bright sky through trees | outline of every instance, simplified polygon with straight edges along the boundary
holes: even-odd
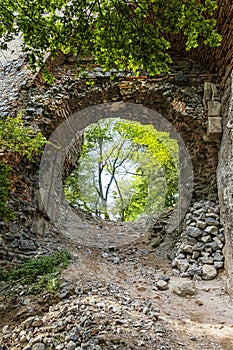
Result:
[[[151,125],[143,125],[137,122],[132,122],[120,119],[105,119],[91,125],[85,130],[84,137],[83,152],[78,162],[76,170],[66,179],[64,189],[66,198],[71,205],[78,207],[106,220],[113,220],[128,221],[136,219],[142,213],[149,215],[160,211],[165,207],[171,207],[177,202],[178,182],[178,148],[177,141],[169,138],[168,134],[164,132],[159,132]]]

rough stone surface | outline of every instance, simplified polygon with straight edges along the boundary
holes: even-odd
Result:
[[[169,283],[163,280],[159,280],[156,284],[157,288],[160,290],[167,290],[169,288],[168,284]]]
[[[207,133],[208,135],[217,134],[220,136],[221,136],[222,132],[222,118],[220,117],[210,117],[208,118]]]
[[[7,115],[14,116],[19,110],[24,109],[23,117],[26,125],[32,125],[37,130],[42,130],[47,137],[61,121],[79,108],[84,108],[93,104],[111,101],[128,101],[143,104],[149,108],[153,108],[172,121],[184,140],[192,158],[195,176],[194,185],[194,198],[198,200],[203,198],[217,200],[216,180],[217,152],[219,147],[206,136],[206,126],[207,116],[202,102],[204,82],[215,82],[216,92],[209,97],[215,101],[219,98],[219,92],[218,80],[200,65],[181,58],[175,54],[170,76],[162,75],[154,79],[138,80],[124,72],[119,73],[116,82],[110,82],[107,74],[97,67],[89,73],[91,78],[95,79],[95,87],[88,87],[83,78],[76,78],[74,73],[70,67],[63,65],[55,67],[55,82],[53,86],[49,86],[35,79],[27,69],[25,57],[21,53],[17,53],[18,42],[9,55],[1,60],[0,75],[1,81],[0,112],[2,116]],[[38,170],[39,158],[36,166],[24,161],[14,169],[13,176],[18,178],[17,192],[13,192],[8,205],[16,212],[17,236],[11,226],[2,222],[1,231],[6,234],[1,237],[0,244],[1,265],[13,264],[26,259],[31,255],[47,253],[50,249],[47,243],[50,239],[42,238],[43,248],[38,238],[43,236],[50,226],[48,220],[44,218],[43,208],[40,207],[36,197],[38,179],[36,175]],[[226,164],[230,164],[229,159],[231,152],[228,144],[231,139],[231,120],[232,108],[229,102],[232,98],[231,92],[231,79],[229,79],[228,87],[222,100],[222,115],[224,115],[224,133],[222,151],[220,158],[220,174]],[[229,281],[233,280],[231,269],[232,263],[232,235],[227,233],[225,252],[229,277]],[[223,186],[220,180],[220,191],[224,196],[224,202],[228,203],[225,197],[231,196]],[[232,177],[228,168],[225,172],[229,175],[220,176],[221,179],[229,177],[224,183],[229,185]],[[201,240],[204,244],[211,241],[209,236],[203,236]],[[214,241],[221,250],[223,243],[221,238],[217,237],[219,241]],[[201,219],[197,227],[203,230],[205,224]],[[219,269],[223,262],[214,261],[214,266]],[[216,116],[219,112],[219,104],[215,103]],[[189,242],[186,246],[186,254],[190,254],[187,249],[191,250]],[[197,257],[200,247],[191,254]],[[207,247],[210,253],[214,246]],[[211,262],[211,258],[205,261]],[[229,282],[230,286],[233,282]]]
[[[196,287],[194,282],[192,281],[180,281],[172,286],[172,292],[182,297],[188,296],[192,296],[196,294]]]
[[[89,72],[95,80],[94,86],[88,86],[85,79],[81,77],[76,77],[72,65],[61,64],[53,68],[55,79],[54,84],[50,86],[40,81],[39,75],[36,80],[28,73],[25,58],[23,57],[13,61],[1,68],[2,79],[3,84],[2,89],[4,93],[0,99],[0,112],[14,116],[18,110],[23,109],[23,117],[25,124],[49,136],[60,123],[71,114],[81,109],[95,104],[116,101],[139,103],[157,111],[168,118],[180,133],[184,140],[193,160],[194,172],[194,198],[217,199],[216,183],[217,149],[216,144],[207,143],[203,139],[206,133],[206,117],[202,102],[203,94],[203,88],[205,80],[215,81],[216,77],[209,74],[207,70],[191,61],[182,60],[177,54],[171,67],[171,76],[161,75],[151,79],[147,77],[143,80],[136,79],[133,75],[122,71],[114,82],[98,67]],[[11,224],[3,224],[0,251],[2,259],[1,265],[13,264],[26,259],[31,255],[42,254],[50,251],[49,238],[58,232],[50,224],[44,212],[38,193],[38,177],[39,157],[34,165],[24,159],[14,167],[12,175],[17,181],[17,188],[10,194],[9,207],[14,210],[16,231]],[[67,154],[65,177],[71,169],[75,155]],[[190,84],[182,84],[181,73],[187,78]],[[189,74],[195,64],[196,74]],[[157,243],[161,241],[160,236]]]
[[[202,279],[206,280],[210,280],[214,279],[217,275],[217,271],[215,267],[210,265],[203,265],[202,272]]]
[[[224,264],[223,248],[225,243],[225,238],[223,229],[220,224],[219,205],[213,202],[199,201],[201,202],[196,202],[190,207],[183,224],[179,240],[176,245],[171,254],[173,271],[176,275],[180,275],[182,277],[188,277],[195,278],[198,276],[204,279],[210,279],[215,278],[219,269],[223,268]]]
[[[223,106],[222,110],[223,122],[223,135],[219,157],[218,172],[217,170],[218,178],[218,189],[222,223],[224,227],[226,242],[224,250],[225,261],[225,265],[228,276],[228,283],[227,288],[229,293],[233,296],[233,219],[232,221],[233,213],[233,203],[232,199],[233,193],[233,71],[227,82],[224,96],[223,97]]]

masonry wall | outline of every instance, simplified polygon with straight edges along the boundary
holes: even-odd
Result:
[[[97,69],[94,69],[94,86],[86,85],[86,79],[77,78],[69,65],[58,66],[54,72],[56,80],[52,87],[38,80],[29,81],[21,87],[17,104],[12,111],[12,115],[19,109],[23,110],[23,117],[26,125],[33,125],[34,129],[41,130],[48,138],[59,124],[72,114],[89,106],[101,103],[121,101],[141,104],[158,112],[172,123],[183,138],[192,159],[194,170],[194,185],[193,200],[200,200],[205,199],[217,201],[217,187],[216,174],[219,143],[206,140],[207,124],[207,114],[203,104],[204,82],[209,80],[218,85],[218,80],[200,65],[177,56],[175,56],[171,76],[162,75],[154,79],[128,77],[123,75],[113,82]],[[12,175],[14,179],[9,204],[16,214],[14,221],[2,226],[0,252],[3,265],[14,263],[18,259],[22,260],[32,255],[45,253],[54,248],[54,240],[58,232],[54,229],[43,211],[43,207],[38,199],[38,185],[39,157],[34,164],[23,159],[19,164],[15,164]],[[66,165],[70,165],[69,159]]]
[[[225,266],[228,276],[227,288],[229,293],[233,296],[233,71],[231,75],[228,79],[225,86],[225,92],[222,101],[223,134],[219,155],[218,172],[217,170],[218,180],[218,189],[220,206],[222,222],[224,226],[225,235],[226,239],[226,243],[224,252],[225,256]]]
[[[218,8],[215,12],[215,16],[217,23],[217,29],[223,38],[221,46],[213,48],[204,45],[201,41],[197,49],[193,49],[188,52],[185,49],[185,36],[179,35],[172,37],[172,49],[181,53],[184,57],[188,57],[210,69],[211,72],[218,75],[221,79],[222,103],[222,113],[223,135],[219,155],[219,160],[217,173],[218,183],[218,190],[221,215],[226,237],[225,252],[225,266],[228,277],[227,288],[229,293],[233,296],[233,206],[232,202],[233,194],[233,185],[232,181],[233,177],[233,138],[232,134],[233,116],[233,111],[232,107],[233,101],[232,73],[233,65],[233,0],[218,0]]]
[[[216,180],[217,158],[219,147],[218,142],[205,141],[207,125],[206,113],[202,103],[204,81],[218,82],[217,75],[221,78],[222,95],[223,137],[219,155],[218,176],[218,189],[222,220],[226,234],[226,244],[225,248],[226,268],[229,277],[228,282],[228,291],[233,294],[233,182],[233,147],[232,76],[230,77],[233,65],[233,0],[218,0],[219,7],[215,14],[218,30],[223,37],[223,44],[216,48],[207,48],[201,42],[198,48],[189,52],[185,52],[184,37],[180,36],[172,37],[172,50],[179,53],[183,58],[175,57],[170,78],[162,76],[156,81],[139,81],[121,78],[116,83],[110,83],[104,76],[98,75],[94,88],[87,88],[85,82],[63,75],[63,66],[53,89],[34,81],[28,72],[23,72],[25,65],[25,58],[21,58],[17,61],[0,67],[1,87],[3,93],[0,97],[0,111],[2,115],[10,115],[14,116],[19,109],[25,108],[24,119],[27,124],[33,123],[48,136],[70,113],[94,104],[120,100],[128,102],[141,103],[148,107],[153,108],[172,121],[177,129],[182,135],[191,154],[194,167],[195,177],[194,199],[217,199],[217,185]],[[1,223],[0,246],[0,254],[3,265],[11,263],[18,259],[23,259],[34,254],[46,253],[53,248],[52,239],[56,233],[50,230],[48,221],[43,212],[37,197],[39,158],[35,164],[30,164],[24,160],[13,168],[14,181],[9,204],[16,213],[15,221],[8,224]],[[198,65],[197,61],[212,72],[211,73]],[[184,73],[183,82],[179,77],[180,72]],[[185,62],[184,57],[193,59]]]

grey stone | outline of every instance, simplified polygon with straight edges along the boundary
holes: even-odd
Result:
[[[193,208],[190,209],[193,210],[191,209],[196,210],[197,210],[202,208],[203,206],[203,204],[199,202],[197,202],[193,204]]]
[[[187,235],[192,236],[190,237],[196,238],[200,237],[202,234],[202,230],[200,230],[200,229],[196,227],[188,226],[187,229]]]
[[[224,261],[224,256],[221,254],[217,253],[213,255],[214,261],[216,261],[220,262]]]
[[[196,259],[195,260],[200,256],[200,252],[198,251],[194,251],[192,255],[192,259]]]
[[[170,281],[170,277],[166,275],[163,275],[158,278],[161,280],[165,280],[163,281],[169,282]]]
[[[213,208],[210,213],[206,213],[206,219],[208,217],[212,217],[212,218],[220,220],[219,219],[219,215],[214,212],[214,208]]]
[[[205,229],[207,225],[206,222],[198,220],[197,223],[196,222],[198,228]]]
[[[186,256],[185,255],[180,253],[180,254],[177,255],[176,259],[181,260],[186,258]]]
[[[185,272],[189,267],[189,262],[188,264],[187,260],[183,259],[184,260],[178,259],[176,261],[176,266],[181,272]]]
[[[205,228],[205,232],[208,232],[206,233],[214,235],[218,234],[218,228],[215,226],[208,226]]]
[[[119,264],[120,262],[120,258],[118,257],[114,257],[112,260],[113,263],[115,264]]]
[[[34,241],[30,240],[21,240],[19,243],[19,249],[25,251],[30,250],[30,251],[35,249],[36,247]]]
[[[205,244],[201,242],[199,242],[195,244],[193,248],[193,251],[199,251],[200,252],[204,250],[205,246]]]
[[[193,238],[194,237],[185,236],[183,239],[183,243],[185,243],[193,246],[198,242],[197,239]]]
[[[188,253],[192,253],[193,249],[193,246],[191,245],[183,245],[182,247],[181,245],[181,250],[184,252]]]
[[[205,219],[205,221],[207,224],[207,225],[211,226],[215,226],[219,227],[220,225],[220,223],[218,221],[211,217],[209,217]]]
[[[172,269],[172,274],[175,276],[180,276],[180,271],[177,269]]]
[[[205,213],[205,211],[203,207],[203,206],[199,209],[194,211],[193,214],[197,216],[198,216]]]
[[[33,345],[32,346],[32,350],[45,350],[46,348],[45,344],[43,343],[37,343]]]
[[[217,275],[217,271],[215,267],[211,265],[203,265],[202,272],[202,279],[206,280],[210,280],[214,279]]]
[[[210,257],[210,253],[208,252],[203,251],[203,252],[200,253],[202,257],[206,257],[206,258]]]
[[[70,350],[75,350],[76,349],[76,345],[74,341],[70,341],[67,345],[67,349]]]
[[[205,247],[207,248],[205,249],[211,248],[209,249],[213,251],[218,250],[219,246],[214,240],[213,242],[207,243]]]
[[[209,257],[200,257],[199,260],[200,261],[204,264],[208,264],[209,265],[213,264],[214,260],[213,258]]]
[[[204,236],[200,239],[205,243],[212,241],[211,240],[211,236],[207,235],[205,236]]]
[[[214,261],[214,267],[217,269],[223,268],[224,266],[224,262]]]
[[[192,296],[196,294],[196,287],[194,282],[192,281],[181,281],[183,282],[179,282],[173,285],[171,289],[173,293],[174,293],[180,296]]]
[[[223,248],[223,244],[221,240],[217,237],[214,237],[214,241],[218,246],[221,250]]]
[[[169,287],[168,282],[164,281],[165,280],[160,280],[156,282],[156,285],[159,290],[167,290]]]
[[[192,265],[191,265],[187,271],[188,274],[192,277],[194,277],[194,275],[198,275],[201,276],[202,274],[202,267],[201,267],[196,264]]]
[[[199,217],[200,222],[201,221],[205,221],[205,213],[202,213]]]

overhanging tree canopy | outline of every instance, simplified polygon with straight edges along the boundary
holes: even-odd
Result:
[[[209,0],[95,0],[0,0],[0,44],[2,48],[6,48],[8,42],[21,33],[23,38],[23,48],[33,65],[42,65],[45,52],[53,56],[60,50],[65,53],[72,53],[79,59],[91,55],[99,65],[106,69],[112,68],[123,69],[131,69],[136,72],[145,69],[151,73],[158,73],[162,71],[168,71],[168,63],[172,60],[166,50],[171,46],[166,38],[166,34],[183,32],[187,36],[186,46],[187,50],[198,45],[199,36],[203,38],[205,44],[212,46],[220,45],[221,38],[215,29],[216,21],[211,17],[217,6],[217,1]]]

